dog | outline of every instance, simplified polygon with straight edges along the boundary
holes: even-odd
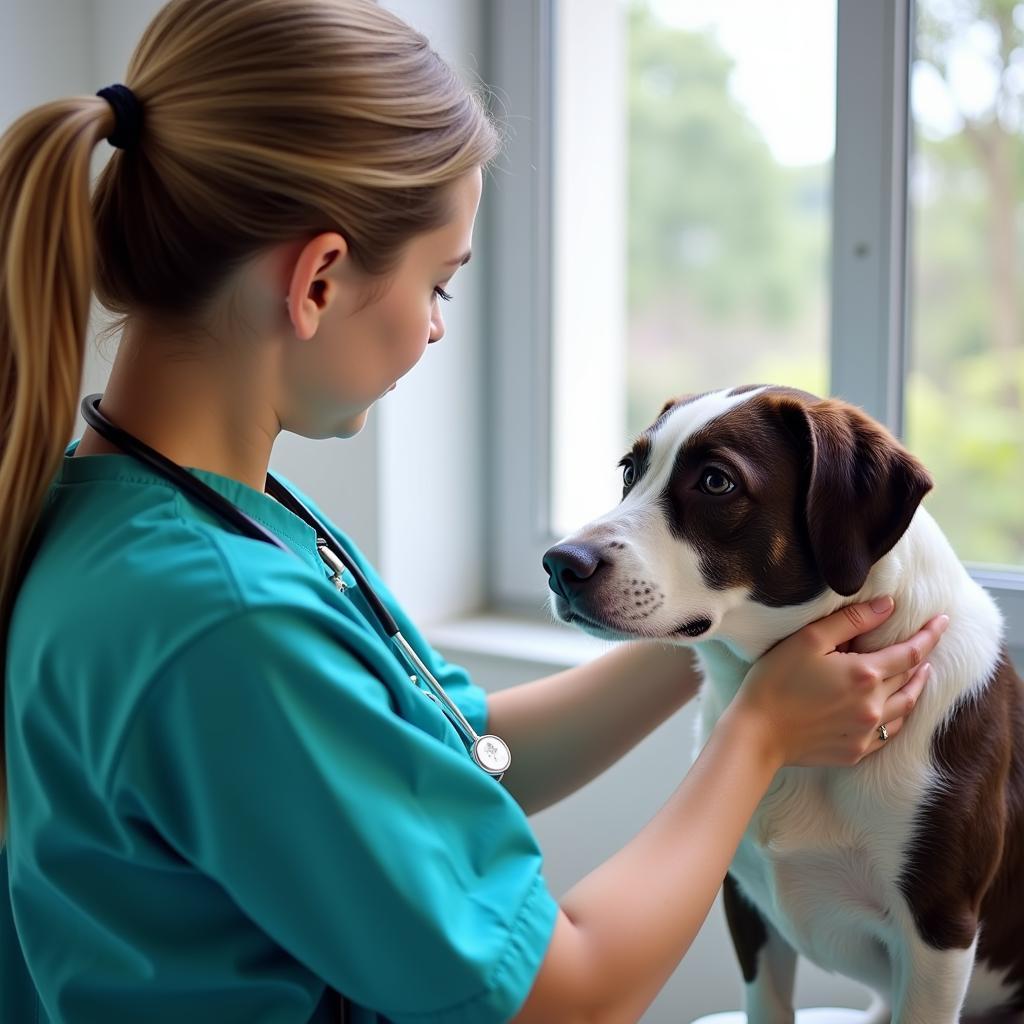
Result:
[[[969,576],[921,500],[933,485],[927,470],[883,427],[854,405],[785,387],[756,385],[672,399],[623,459],[623,498],[615,508],[552,547],[544,557],[554,617],[608,640],[647,638],[694,647],[703,675],[697,725],[699,750],[755,660],[782,638],[843,606],[891,593],[896,609],[880,628],[856,638],[849,649],[869,652],[906,639],[937,613],[947,612],[951,622],[929,658],[933,671],[913,713],[891,743],[853,767],[781,769],[746,829],[722,888],[725,909],[744,983],[749,1024],[791,1024],[796,955],[865,984],[876,995],[867,1017],[874,1024],[953,1024],[962,1018],[1024,1022],[1024,687],[1008,659],[1002,616],[991,596]]]

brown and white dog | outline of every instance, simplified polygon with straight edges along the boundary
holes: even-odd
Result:
[[[952,1024],[965,1016],[1024,1022],[1024,687],[1007,658],[1001,613],[985,590],[970,578],[921,500],[933,484],[926,470],[886,430],[854,406],[787,388],[755,386],[680,398],[668,404],[625,456],[622,503],[546,552],[555,616],[604,639],[651,638],[694,645],[704,676],[697,727],[701,747],[755,659],[782,638],[847,604],[891,593],[896,610],[879,629],[857,638],[851,649],[868,652],[906,639],[937,613],[948,612],[951,624],[929,658],[933,671],[916,708],[892,744],[851,768],[783,768],[744,833],[722,893],[743,976],[749,1024],[791,1024],[796,954],[861,982],[878,994],[869,1020],[902,1024]]]

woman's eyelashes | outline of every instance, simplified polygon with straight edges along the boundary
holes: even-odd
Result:
[[[444,289],[439,286],[435,286],[433,292],[436,297],[447,302],[452,300],[453,296],[445,291]]]

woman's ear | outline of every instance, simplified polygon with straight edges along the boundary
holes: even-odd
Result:
[[[784,410],[784,418],[805,447],[807,474],[806,510],[808,534],[818,568],[829,587],[845,597],[854,594],[862,587],[873,564],[894,546],[907,529],[920,502],[934,484],[925,467],[883,427],[854,405],[831,399],[813,403],[791,402]]]
[[[335,298],[338,286],[335,276],[327,273],[330,268],[337,270],[339,263],[345,260],[349,252],[347,243],[343,236],[335,232],[325,232],[314,237],[304,245],[294,262],[290,279],[286,304],[289,316],[299,340],[309,340],[316,334],[322,314]]]

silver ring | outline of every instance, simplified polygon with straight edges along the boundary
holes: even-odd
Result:
[[[889,735],[888,731],[885,724],[878,725],[877,733],[879,740],[884,743],[888,739]]]

